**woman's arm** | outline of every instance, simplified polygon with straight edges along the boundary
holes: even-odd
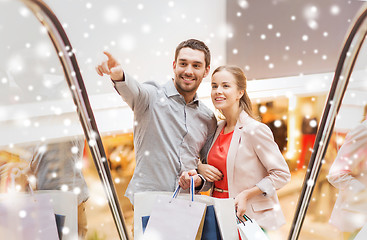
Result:
[[[262,194],[263,192],[259,187],[255,186],[253,187],[245,190],[238,194],[235,198],[235,204],[237,215],[241,220],[245,221],[245,219],[243,217],[246,211],[246,209],[247,201],[255,196]]]
[[[262,190],[265,196],[272,196],[276,194],[276,190],[282,187],[290,181],[291,175],[288,166],[275,141],[274,140],[273,135],[269,127],[264,124],[260,123],[256,128],[254,132],[251,136],[251,141],[254,150],[258,158],[266,170],[268,174],[255,185]]]
[[[199,161],[197,172],[203,176],[206,180],[206,181],[210,182],[219,181],[223,178],[223,174],[216,168],[215,167],[208,164],[204,164]]]
[[[354,192],[358,192],[366,188],[366,186],[353,176],[361,174],[362,167],[359,165],[366,161],[367,157],[367,121],[359,125],[354,129],[348,133],[344,143],[340,149],[334,162],[330,169],[329,173],[327,177],[328,181],[335,187],[339,189],[346,189],[350,190]]]

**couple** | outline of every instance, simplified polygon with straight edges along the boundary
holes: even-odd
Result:
[[[153,82],[139,83],[123,71],[121,64],[108,52],[104,52],[108,59],[95,68],[99,76],[109,75],[117,91],[134,111],[134,142],[136,154],[136,168],[125,194],[133,204],[133,193],[147,191],[173,191],[178,184],[184,189],[188,189],[190,176],[194,178],[196,191],[200,191],[212,186],[212,196],[222,198],[234,197],[238,216],[243,219],[244,214],[256,220],[263,229],[273,230],[284,224],[285,220],[275,191],[284,186],[290,179],[289,169],[273,138],[272,133],[268,127],[254,119],[251,103],[246,91],[246,78],[242,70],[235,66],[220,66],[212,74],[212,88],[211,95],[214,106],[221,112],[225,120],[218,123],[214,115],[198,98],[196,92],[202,80],[210,73],[210,50],[204,43],[193,38],[180,43],[176,49],[173,64],[174,78],[161,87]]]

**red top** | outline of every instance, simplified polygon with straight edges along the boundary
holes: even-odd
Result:
[[[219,181],[214,182],[214,187],[219,189],[228,190],[228,186],[226,166],[226,162],[229,148],[233,133],[233,131],[226,134],[223,134],[224,128],[223,129],[214,143],[208,155],[208,164],[209,164],[215,167],[224,174],[223,179]],[[229,196],[228,192],[223,192],[213,191],[213,192],[212,196],[218,198],[228,198]]]

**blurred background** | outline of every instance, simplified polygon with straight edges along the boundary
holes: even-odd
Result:
[[[175,47],[182,41],[191,38],[203,40],[210,48],[212,56],[211,71],[223,64],[236,64],[243,68],[248,79],[248,91],[256,113],[273,131],[275,139],[287,162],[292,174],[291,182],[278,192],[287,223],[280,229],[269,233],[271,239],[287,239],[318,127],[346,35],[364,2],[355,0],[306,0],[270,0],[266,1],[244,0],[229,1],[221,0],[180,1],[174,0],[105,0],[47,0],[46,2],[55,13],[67,33],[79,64],[107,156],[115,186],[128,228],[132,229],[133,211],[129,201],[123,195],[135,167],[133,136],[133,113],[115,91],[108,77],[98,77],[94,67],[104,59],[102,52],[107,49],[120,60],[126,72],[141,82],[152,80],[162,84],[173,77],[172,65]],[[22,191],[22,181],[19,176],[26,171],[42,146],[58,148],[85,138],[57,55],[45,29],[21,1],[0,0],[0,192],[6,193],[13,189]],[[358,58],[339,113],[301,234],[299,239],[348,239],[348,235],[328,222],[339,191],[327,181],[326,176],[347,133],[361,122],[366,111],[367,99],[367,49],[364,43]],[[82,172],[87,187],[86,191],[74,182],[55,186],[57,190],[72,191],[79,196],[84,194],[90,196],[85,203],[88,229],[86,239],[118,239],[116,228],[100,181],[88,148],[88,142],[70,147],[71,157],[66,158],[67,154],[49,160],[50,180],[63,178],[64,161],[73,160],[71,167],[76,169],[70,178],[80,178],[77,172]],[[204,103],[214,110],[210,98],[210,77],[206,77],[197,92]]]

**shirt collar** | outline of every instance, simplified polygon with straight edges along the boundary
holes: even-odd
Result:
[[[164,85],[164,88],[167,96],[170,97],[176,96],[180,96],[180,94],[177,90],[174,84],[174,80],[173,79],[169,81]],[[196,92],[193,100],[192,103],[199,105],[199,99],[197,95],[197,93]]]

